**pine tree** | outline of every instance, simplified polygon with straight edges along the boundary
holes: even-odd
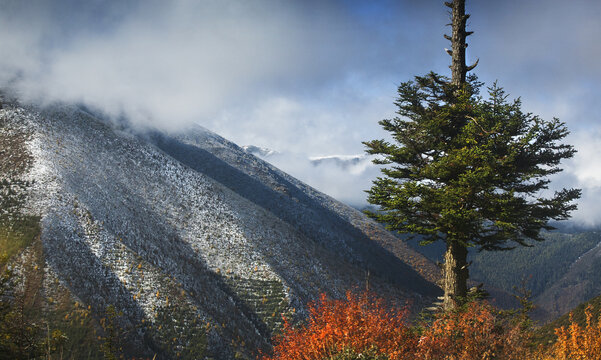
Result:
[[[561,160],[572,157],[576,149],[561,142],[569,132],[564,124],[557,119],[546,121],[532,114],[522,112],[520,99],[508,101],[508,95],[495,84],[488,88],[488,97],[482,97],[479,92],[483,85],[473,74],[467,75],[477,64],[465,66],[465,38],[473,32],[466,32],[465,0],[455,0],[444,4],[452,9],[452,36],[444,35],[452,44],[452,49],[447,51],[452,57],[452,79],[432,73],[401,84],[398,89],[397,118],[379,121],[383,128],[391,134],[393,141],[379,140],[364,142],[369,154],[378,155],[374,163],[388,165],[382,168],[383,176],[376,179],[368,193],[368,202],[379,206],[379,210],[368,214],[392,230],[421,236],[423,245],[437,241],[446,242],[442,284],[444,292],[443,308],[453,308],[467,296],[467,281],[469,277],[467,259],[468,247],[474,246],[481,250],[507,250],[519,245],[529,246],[533,241],[542,241],[540,230],[550,230],[549,220],[565,220],[577,206],[572,202],[581,196],[579,189],[564,189],[548,195],[549,175],[558,173]]]

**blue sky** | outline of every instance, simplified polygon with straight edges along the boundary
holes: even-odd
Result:
[[[311,166],[306,159],[311,156],[363,153],[362,141],[385,136],[377,123],[380,119],[394,116],[397,85],[432,70],[448,76],[450,59],[443,50],[450,45],[441,35],[449,31],[447,10],[442,1],[330,1],[240,0],[172,1],[0,1],[0,48],[0,83],[14,86],[25,100],[38,102],[67,101],[83,102],[115,116],[126,115],[136,124],[176,130],[197,122],[241,145],[251,144],[270,148],[284,153],[276,165],[328,193],[352,203],[360,203],[377,170],[364,164],[349,176],[339,170]],[[566,171],[555,179],[556,186],[583,187],[584,195],[574,219],[585,224],[600,224],[601,164],[596,156],[601,146],[601,64],[601,2],[595,0],[499,1],[467,0],[468,28],[476,32],[469,39],[468,60],[481,59],[475,72],[487,85],[497,80],[512,97],[522,96],[524,109],[546,118],[559,117],[572,132],[568,140],[580,150],[576,158],[566,163]]]

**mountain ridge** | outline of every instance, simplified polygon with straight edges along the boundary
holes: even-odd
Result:
[[[40,215],[44,293],[50,294],[55,282],[69,291],[73,301],[87,305],[99,317],[111,304],[123,313],[122,325],[128,329],[129,354],[137,356],[158,353],[163,358],[172,358],[197,339],[181,333],[181,328],[195,325],[206,330],[207,352],[216,358],[251,357],[255,350],[269,348],[269,338],[280,325],[282,314],[299,319],[304,316],[306,303],[323,292],[339,298],[346,290],[362,286],[368,269],[370,288],[401,302],[410,301],[417,307],[428,301],[440,291],[432,282],[436,277],[435,266],[359,212],[322,194],[255,157],[247,154],[238,146],[199,127],[183,134],[170,134],[153,131],[136,131],[102,120],[88,110],[66,105],[39,108],[8,104],[0,111],[3,127],[0,136],[11,126],[30,134],[25,144],[34,161],[22,177],[33,182],[25,211]],[[181,335],[166,344],[161,326]],[[160,323],[166,312],[175,320],[168,324]]]

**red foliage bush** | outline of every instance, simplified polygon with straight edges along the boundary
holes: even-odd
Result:
[[[349,292],[345,300],[329,300],[323,294],[318,302],[309,305],[310,316],[305,324],[294,328],[287,322],[281,336],[276,337],[273,356],[264,358],[265,360],[360,359],[402,359],[406,360],[451,359],[455,360],[516,359],[527,359],[529,332],[524,330],[519,323],[513,323],[499,315],[497,311],[485,302],[472,302],[455,311],[438,313],[432,322],[420,328],[409,326],[407,309],[398,310],[387,308],[383,300],[369,294],[355,295]]]
[[[331,300],[322,295],[319,301],[309,305],[309,317],[306,324],[295,328],[286,322],[282,335],[275,340],[274,355],[264,359],[273,360],[299,360],[344,358],[343,354],[371,354],[372,358],[382,355],[389,359],[408,359],[415,351],[417,344],[418,337],[407,324],[407,309],[398,310],[387,308],[383,300],[370,294],[355,295],[348,291],[345,300]]]
[[[430,325],[426,327],[419,341],[418,350],[415,354],[415,359],[452,359],[456,360],[513,359],[524,359],[527,352],[527,344],[529,337],[529,333],[523,330],[519,323],[512,323],[503,317],[491,306],[487,303],[482,301],[473,301],[458,310],[440,313]]]

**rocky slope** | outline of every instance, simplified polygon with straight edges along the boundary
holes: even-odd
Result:
[[[201,351],[214,358],[253,357],[257,350],[269,348],[268,338],[280,327],[282,314],[296,319],[303,317],[305,304],[323,292],[337,298],[352,288],[365,286],[367,273],[371,290],[418,307],[427,302],[440,291],[433,283],[437,275],[434,265],[359,212],[307,186],[220,137],[200,127],[176,135],[152,131],[136,132],[103,120],[83,108],[59,105],[43,109],[25,108],[13,102],[0,111],[0,139],[3,145],[2,180],[22,182],[20,212],[39,221],[40,235],[36,242],[38,251],[24,250],[35,255],[11,259],[11,268],[27,276],[27,264],[33,262],[45,302],[44,309],[51,312],[60,292],[78,306],[87,307],[94,318],[101,319],[110,305],[117,309],[127,355],[196,358]],[[9,172],[18,167],[18,175]]]

